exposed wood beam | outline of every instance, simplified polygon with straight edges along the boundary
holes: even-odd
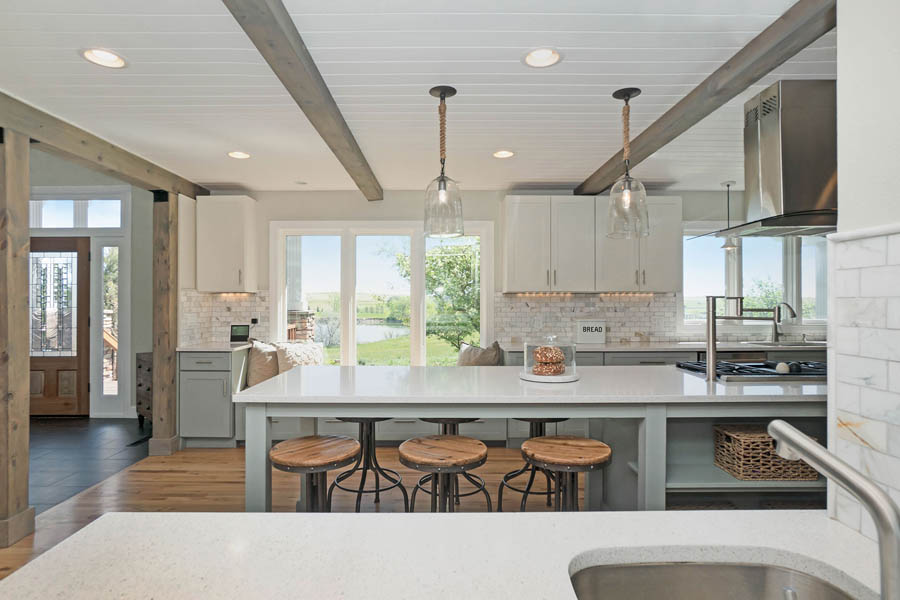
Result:
[[[836,0],[800,0],[682,99],[631,141],[631,164],[632,168],[735,97],[770,72],[836,26]],[[577,187],[574,193],[584,195],[598,194],[606,190],[624,174],[623,152],[619,151]]]
[[[22,133],[7,129],[2,131],[0,147],[0,547],[7,547],[34,531],[34,510],[28,503],[30,405],[29,374],[28,263],[30,244],[28,200],[30,195],[29,170],[29,138]]]
[[[149,190],[160,189],[193,197],[209,194],[208,190],[99,137],[12,97],[0,91],[0,128],[8,128],[23,134],[38,142],[41,150],[59,155],[67,159]]]
[[[178,451],[176,381],[177,308],[178,304],[178,194],[157,190],[152,193],[154,197],[153,214],[153,263],[152,267],[153,287],[153,341],[152,404],[153,436],[149,443],[149,454],[154,455],[168,455]]]
[[[383,190],[364,156],[285,7],[280,0],[222,0],[303,112],[367,199],[371,201],[383,199]]]

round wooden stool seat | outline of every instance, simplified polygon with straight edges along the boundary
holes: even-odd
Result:
[[[454,471],[459,472],[479,466],[485,462],[487,457],[487,446],[479,440],[463,436],[451,435],[432,435],[407,440],[399,446],[399,458],[402,463],[409,467],[425,471]]]
[[[577,471],[584,471],[596,469],[608,462],[612,452],[608,445],[597,440],[569,435],[555,435],[538,437],[527,440],[521,446],[522,453],[526,460],[539,466],[558,471],[566,470]]]
[[[350,463],[360,454],[360,443],[356,440],[345,436],[323,435],[316,435],[292,439],[281,442],[272,447],[269,452],[269,457],[274,466],[283,470],[291,470],[311,472],[330,470]]]

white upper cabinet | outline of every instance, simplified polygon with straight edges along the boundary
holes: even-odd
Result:
[[[680,198],[648,198],[648,209],[650,228],[650,235],[640,240],[641,291],[664,292],[674,292],[681,291],[683,287],[683,252],[682,203]]]
[[[551,198],[551,289],[555,291],[580,292],[593,291],[595,279],[594,256],[595,230],[594,232],[595,204],[594,198],[589,196],[571,196],[555,197]]]
[[[607,238],[608,198],[600,195],[597,199],[596,254],[597,273],[596,290],[613,292],[622,291],[674,292],[682,290],[682,200],[677,197],[652,197],[647,199],[651,235],[645,238],[628,240]]]
[[[504,203],[505,269],[504,292],[593,291],[594,281],[594,201],[592,197],[561,196],[507,196]]]
[[[550,198],[546,196],[507,196],[504,203],[504,233],[505,239],[504,292],[520,292],[549,291],[551,287],[551,215]]]
[[[247,196],[200,196],[196,204],[196,290],[204,292],[257,292],[256,220],[255,200]]]

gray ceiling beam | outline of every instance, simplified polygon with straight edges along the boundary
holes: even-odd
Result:
[[[836,26],[836,0],[800,0],[677,103],[631,141],[631,168],[647,158],[742,92]],[[578,195],[598,194],[610,188],[624,173],[623,151],[619,151],[576,188],[574,193]]]
[[[371,201],[383,199],[383,190],[355,139],[286,9],[280,0],[222,0],[314,127],[367,199]]]

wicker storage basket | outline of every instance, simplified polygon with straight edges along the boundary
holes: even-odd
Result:
[[[803,461],[788,461],[778,456],[775,451],[775,441],[766,432],[765,424],[720,424],[714,425],[715,439],[715,465],[727,472],[734,477],[741,480],[797,480],[810,481],[818,479],[818,473]]]

